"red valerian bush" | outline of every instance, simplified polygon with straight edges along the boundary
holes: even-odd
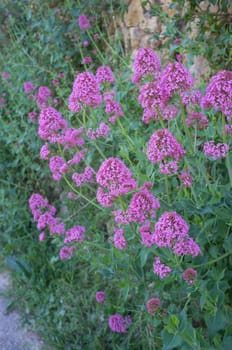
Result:
[[[126,334],[134,331],[142,318],[156,321],[147,328],[157,326],[163,334],[170,331],[176,335],[180,322],[171,313],[185,312],[191,299],[200,307],[194,295],[203,293],[200,274],[196,268],[212,263],[203,256],[209,240],[202,238],[203,226],[201,215],[202,198],[205,188],[210,188],[221,167],[216,169],[217,160],[225,162],[228,173],[222,176],[231,181],[229,153],[230,147],[226,132],[230,128],[229,105],[231,75],[224,72],[211,79],[205,95],[194,86],[195,82],[189,71],[181,62],[170,62],[162,69],[160,59],[152,49],[139,49],[134,61],[132,81],[135,85],[133,93],[131,97],[133,109],[127,108],[128,94],[123,104],[117,91],[116,76],[108,65],[100,66],[94,75],[90,70],[77,74],[67,103],[73,117],[64,119],[61,113],[47,103],[51,95],[44,90],[44,106],[40,104],[39,126],[38,134],[45,143],[41,148],[40,157],[48,162],[54,180],[64,184],[72,208],[81,200],[87,202],[78,211],[87,210],[81,219],[92,227],[92,222],[88,221],[90,204],[96,209],[95,216],[104,218],[92,235],[85,237],[89,227],[74,222],[75,213],[67,218],[68,225],[55,216],[56,210],[39,194],[31,195],[30,206],[38,229],[42,231],[39,238],[42,243],[50,236],[59,235],[64,240],[58,244],[60,260],[75,258],[79,255],[94,261],[96,274],[104,276],[102,282],[106,288],[96,293],[97,308],[101,309],[101,320],[108,319],[108,326],[112,332]],[[228,125],[223,116],[219,126],[220,134],[211,127],[212,141],[207,136],[212,120],[202,106],[224,111]],[[143,117],[131,122],[127,111],[134,111],[137,102],[136,109],[143,108]],[[79,16],[79,25],[83,31],[89,29],[89,19]],[[169,286],[172,293],[180,290],[175,302],[169,295]],[[100,252],[98,261],[91,248],[97,246]],[[129,317],[122,316],[128,306]],[[84,251],[75,248],[81,243]],[[158,288],[151,291],[149,285]],[[219,90],[213,85],[218,82]],[[210,161],[215,163],[211,170]],[[195,265],[194,259],[201,263]],[[215,93],[220,91],[218,99]],[[223,142],[218,142],[221,135]]]

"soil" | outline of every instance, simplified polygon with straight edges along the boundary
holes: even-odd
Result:
[[[1,295],[8,290],[10,285],[10,277],[8,272],[1,272],[0,275],[0,350],[45,350],[44,345],[42,341],[37,334],[22,326],[19,313],[15,311],[6,314],[6,310],[9,300],[4,296]]]

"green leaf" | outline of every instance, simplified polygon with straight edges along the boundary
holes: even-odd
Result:
[[[208,317],[208,319],[206,321],[209,333],[211,337],[215,335],[216,332],[225,328],[228,322],[225,315],[222,310],[217,310],[217,311],[214,317]]]
[[[6,258],[6,262],[9,267],[13,270],[14,270],[23,274],[27,277],[30,277],[31,275],[31,267],[23,260],[14,256],[9,256]]]
[[[180,346],[182,343],[182,339],[180,335],[176,334],[172,335],[173,334],[168,333],[166,329],[165,328],[162,332],[163,344],[162,350],[170,350],[175,348],[178,347],[180,348]]]
[[[149,253],[150,253],[150,249],[149,251],[148,248],[143,248],[140,253],[140,259],[141,267],[144,267],[147,261]]]
[[[231,350],[232,338],[232,336],[227,336],[229,337],[224,337],[222,345],[222,349],[225,350]]]

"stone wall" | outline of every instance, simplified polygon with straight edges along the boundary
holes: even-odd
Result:
[[[122,19],[117,20],[117,24],[122,33],[125,52],[131,54],[133,58],[138,48],[143,47],[149,47],[155,50],[158,54],[162,55],[160,50],[167,39],[164,34],[166,29],[162,23],[161,19],[157,16],[151,16],[150,10],[152,6],[160,6],[163,14],[164,12],[170,19],[173,17],[177,10],[169,6],[174,2],[171,0],[150,0],[146,6],[142,6],[143,0],[128,0],[128,10],[124,15]],[[208,62],[203,56],[195,56],[193,62],[191,69],[191,73],[197,78],[203,75],[207,77],[210,73]],[[194,40],[197,35],[197,18],[187,25],[192,29],[188,33],[189,38]],[[200,5],[203,11],[209,11],[214,14],[217,10],[217,6],[213,6],[207,0],[201,2]],[[186,6],[178,11],[181,16],[189,5],[189,2],[186,0]],[[156,33],[156,40],[154,37],[154,33]],[[232,7],[231,9],[230,8],[232,14]]]
[[[155,16],[151,16],[149,13],[150,6],[146,7],[142,6],[142,0],[128,0],[128,10],[125,14],[123,19],[119,21],[119,25],[123,34],[123,40],[125,49],[127,53],[130,52],[133,56],[136,50],[140,47],[149,47],[154,49],[160,46],[161,42],[160,40],[156,40],[151,37],[154,32],[161,33],[162,31],[162,26],[159,17]],[[150,1],[151,5],[155,5],[158,1],[154,0]]]

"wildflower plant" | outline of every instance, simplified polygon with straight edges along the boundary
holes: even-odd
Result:
[[[231,338],[230,286],[228,282],[231,277],[231,189],[232,182],[231,163],[231,142],[228,130],[231,125],[230,104],[231,71],[218,72],[206,86],[197,86],[187,67],[180,62],[161,62],[157,53],[150,49],[140,48],[137,53],[131,71],[128,65],[120,64],[120,70],[116,70],[104,56],[104,62],[93,61],[93,66],[83,62],[83,51],[78,64],[80,69],[56,91],[57,83],[36,86],[27,79],[22,87],[28,102],[37,114],[33,121],[28,117],[28,124],[33,123],[34,138],[40,138],[41,146],[37,151],[41,163],[50,171],[46,181],[54,183],[54,198],[38,186],[30,194],[29,205],[34,221],[34,231],[38,230],[37,241],[47,260],[51,273],[51,281],[47,281],[48,294],[41,290],[51,309],[43,315],[47,321],[51,312],[57,315],[51,326],[55,331],[52,342],[59,347],[74,349],[112,348],[133,349],[204,349],[226,347]],[[82,50],[90,49],[87,38],[92,42],[90,37],[93,20],[82,12],[77,21],[83,40]],[[9,77],[4,73],[5,84]],[[54,106],[54,98],[60,101]]]
[[[91,261],[90,265],[102,279],[106,291],[96,292],[96,302],[101,303],[107,297],[107,303],[103,303],[101,311],[108,320],[109,332],[128,334],[133,338],[140,327],[151,327],[150,322],[161,332],[156,344],[166,343],[167,334],[175,346],[199,348],[206,341],[186,315],[190,313],[195,323],[199,322],[200,312],[208,305],[205,298],[204,282],[201,278],[212,265],[229,256],[232,252],[226,249],[223,255],[211,260],[207,254],[210,244],[204,236],[206,235],[204,220],[212,220],[204,217],[206,209],[206,198],[215,191],[215,180],[219,188],[230,189],[231,183],[229,141],[223,129],[225,121],[229,124],[231,119],[223,105],[217,104],[217,109],[208,111],[209,91],[213,81],[213,77],[201,99],[183,99],[184,94],[195,95],[194,79],[180,62],[168,63],[162,69],[156,54],[150,50],[139,49],[133,68],[132,84],[136,83],[132,99],[137,95],[138,103],[154,117],[144,121],[143,114],[131,116],[129,111],[117,113],[117,109],[111,111],[117,116],[114,125],[108,121],[107,103],[114,101],[123,105],[123,101],[117,101],[116,75],[109,66],[101,66],[94,72],[87,71],[77,74],[72,89],[68,106],[73,114],[71,119],[64,119],[58,111],[49,106],[41,107],[38,123],[38,134],[46,143],[43,159],[49,160],[51,175],[55,181],[63,181],[66,189],[85,201],[88,208],[85,221],[79,214],[73,227],[68,228],[50,211],[52,207],[44,199],[47,209],[39,215],[37,228],[49,231],[44,236],[56,234],[54,241],[60,248],[60,259],[71,259],[88,249],[90,256],[93,245],[100,251],[104,249],[111,257],[107,264],[103,262],[101,256]],[[111,228],[98,233],[98,224],[92,232],[88,226],[88,214],[89,206],[100,212],[104,220],[111,222]],[[223,96],[228,92],[223,84],[228,85],[229,71],[218,85]],[[167,119],[166,110],[175,105],[175,115]],[[221,113],[217,116],[218,132],[209,126],[214,123],[214,113]],[[130,127],[130,118],[139,120],[137,129]],[[175,336],[179,326],[184,327],[179,338]],[[105,237],[105,242],[98,242],[99,233]],[[185,326],[194,339],[187,338]],[[66,225],[70,226],[73,220],[65,219]],[[112,292],[111,285],[118,290],[118,295]],[[67,135],[70,129],[76,141]],[[192,310],[193,301],[198,311]],[[34,198],[41,195],[33,194],[30,201]],[[209,333],[213,329],[208,322]],[[208,140],[209,135],[217,141]],[[224,236],[229,239],[227,229]],[[86,238],[87,234],[91,237],[90,242]],[[70,101],[78,108],[72,108]],[[217,90],[217,102],[224,99],[219,99]],[[177,296],[175,288],[179,291]]]

